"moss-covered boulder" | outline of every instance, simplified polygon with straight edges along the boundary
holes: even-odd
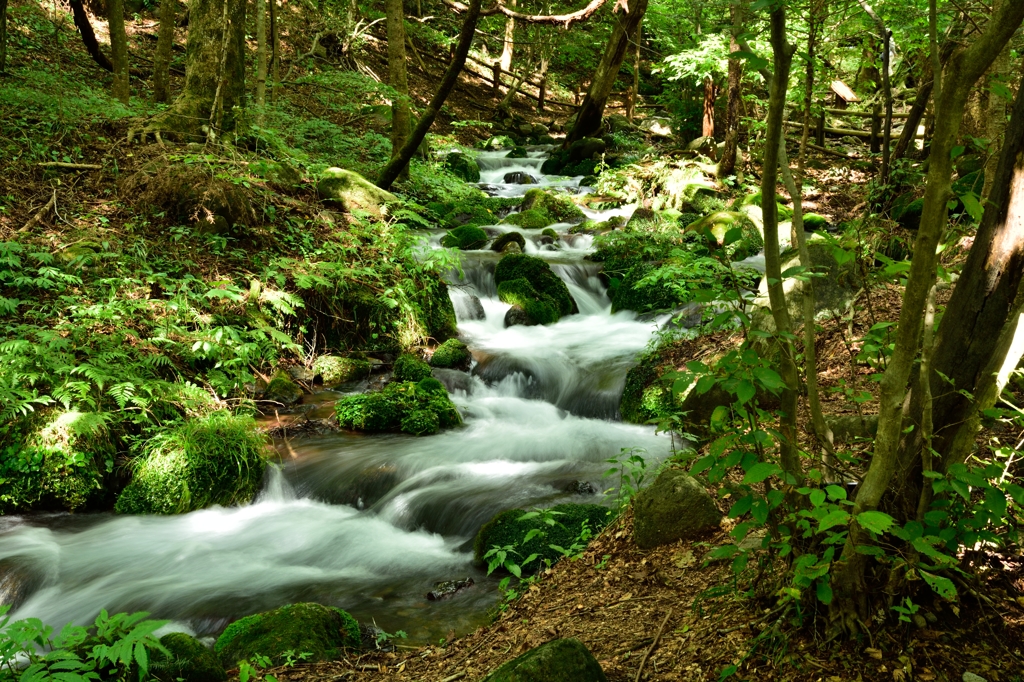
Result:
[[[462,250],[473,250],[482,248],[489,239],[485,231],[474,225],[465,225],[451,230],[441,239],[441,245],[447,248],[456,248]]]
[[[557,195],[545,190],[537,188],[526,191],[521,206],[521,211],[540,210],[555,220],[551,222],[579,222],[584,220],[585,216],[581,209],[567,196]]]
[[[553,324],[559,320],[561,316],[556,303],[549,297],[538,291],[529,280],[522,278],[506,281],[498,285],[497,292],[500,300],[513,306],[510,315],[506,315],[505,326],[513,326],[520,324],[528,326]]]
[[[397,381],[404,382],[417,382],[431,376],[431,370],[429,365],[412,354],[406,353],[402,353],[396,360],[394,364],[394,376]]]
[[[356,358],[349,358],[326,355],[317,358],[313,363],[312,370],[315,377],[319,377],[325,386],[332,386],[348,382],[360,380],[368,377],[371,371],[371,363],[367,360]]]
[[[641,355],[634,366],[627,373],[624,389],[621,397],[619,409],[622,420],[629,423],[644,424],[654,419],[668,416],[672,407],[672,398],[670,389],[661,382],[659,370],[661,356],[656,350]]]
[[[122,514],[169,514],[184,513],[216,504],[227,506],[248,503],[259,490],[262,482],[269,450],[269,441],[250,416],[218,412],[204,417],[190,420],[162,431],[148,440],[141,453],[132,462],[132,480],[116,500],[115,511]]]
[[[450,428],[461,423],[459,412],[451,401],[443,385],[435,379],[428,377],[418,382],[392,382],[380,391],[345,397],[337,403],[336,410],[340,426],[344,428],[372,432],[403,432],[415,435],[430,435],[444,428]]]
[[[607,678],[597,661],[588,649],[576,639],[558,639],[535,648],[506,663],[486,677],[482,682],[607,682]]]
[[[160,652],[151,652],[149,671],[154,678],[163,682],[225,682],[227,678],[225,667],[214,653],[197,639],[185,633],[170,633],[160,638],[160,643],[169,651],[170,657]]]
[[[813,213],[809,213],[802,216],[805,231],[811,232],[824,230],[828,228],[829,224],[827,219],[819,214]]]
[[[379,219],[386,211],[386,205],[400,203],[399,199],[391,193],[381,189],[362,176],[355,172],[339,168],[327,168],[317,183],[317,191],[321,198],[327,201],[340,204],[346,212],[364,211]]]
[[[656,478],[653,484],[638,493],[634,499],[634,539],[639,547],[646,549],[689,538],[710,529],[717,528],[723,516],[714,500],[697,481],[680,469],[667,469]]]
[[[260,397],[263,400],[278,403],[285,405],[293,405],[301,399],[303,391],[284,370],[278,370],[272,377],[268,384],[262,390]]]
[[[915,198],[912,193],[908,193],[898,196],[893,204],[890,215],[902,228],[915,231],[919,228],[923,212],[924,204],[923,198]]]
[[[446,157],[444,163],[444,167],[454,174],[467,182],[476,183],[480,181],[480,170],[478,165],[474,159],[461,152],[451,152]]]
[[[521,252],[525,247],[525,237],[519,232],[514,231],[503,234],[495,239],[491,246],[492,250],[500,253],[504,251],[509,244],[517,244]]]
[[[542,259],[522,254],[511,254],[504,256],[495,269],[495,281],[497,285],[499,298],[504,302],[520,308],[538,324],[550,324],[562,317],[579,311],[565,284]]]
[[[549,227],[542,230],[542,236],[550,239],[553,241],[557,241],[561,238],[557,231]]]
[[[273,665],[282,665],[286,660],[286,654],[308,653],[307,662],[337,659],[346,648],[355,649],[360,647],[360,631],[357,621],[343,610],[314,603],[300,603],[285,606],[271,611],[245,617],[229,625],[215,642],[214,651],[226,667],[234,668],[240,660],[247,660],[257,654],[269,657]]]
[[[685,232],[710,233],[719,245],[724,245],[726,252],[732,260],[742,260],[758,253],[763,249],[764,244],[761,232],[750,218],[744,212],[718,211],[689,224],[684,230]],[[739,230],[738,237],[735,229]]]
[[[491,137],[477,145],[480,149],[489,150],[513,149],[518,146],[516,141],[510,135],[499,135]]]
[[[550,225],[558,221],[550,216],[544,211],[537,209],[532,209],[512,214],[503,219],[501,223],[514,225],[531,230],[541,229]]]
[[[756,193],[744,196],[737,200],[733,205],[734,210],[740,210],[742,206],[750,205],[762,207],[762,195],[760,191]],[[792,214],[792,209],[783,204],[786,200],[782,195],[776,195],[776,202],[779,221],[791,219]]]
[[[521,146],[517,146],[510,151],[506,156],[506,158],[528,158],[528,151],[525,147]]]
[[[567,549],[577,540],[585,523],[595,534],[611,521],[610,509],[599,505],[567,503],[554,506],[548,510],[556,521],[554,526],[547,524],[541,515],[535,515],[531,518],[523,519],[529,512],[522,509],[512,509],[499,514],[481,528],[474,541],[474,557],[477,562],[485,564],[484,555],[495,546],[500,547],[512,546],[525,558],[536,552],[538,559],[524,567],[524,572],[534,572],[543,567],[545,560],[554,563],[563,556],[550,545],[554,545]],[[524,543],[525,536],[534,529],[542,532]]]
[[[442,368],[467,368],[472,358],[472,356],[466,344],[457,339],[450,339],[439,346],[434,352],[430,359],[431,366]]]

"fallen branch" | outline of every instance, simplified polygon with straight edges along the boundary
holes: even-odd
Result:
[[[47,168],[56,168],[74,170],[101,170],[103,166],[96,164],[83,164],[59,162],[42,162],[37,164],[37,166]]]
[[[454,682],[463,678],[466,677],[466,672],[458,672],[441,680],[441,682]]]
[[[18,230],[19,233],[23,233],[27,231],[37,223],[55,206],[56,198],[56,190],[53,190],[53,194],[47,204],[36,213],[23,227]]]
[[[499,0],[495,6],[480,12],[480,16],[492,16],[498,14],[502,14],[508,17],[525,23],[563,25],[567,30],[573,22],[583,21],[591,17],[607,0],[593,0],[583,9],[572,13],[561,15],[534,15],[524,14],[508,8]],[[445,4],[460,12],[468,10],[467,6],[455,0],[444,0]],[[615,9],[626,6],[624,0],[617,0]]]
[[[672,613],[673,609],[671,607],[668,611],[659,628],[650,647],[646,652],[641,662],[633,682],[639,682],[645,665],[653,651],[659,644],[664,628]]]

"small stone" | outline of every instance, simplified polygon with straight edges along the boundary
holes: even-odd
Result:
[[[963,673],[962,682],[987,682],[986,678],[982,677],[978,675],[968,671]]]

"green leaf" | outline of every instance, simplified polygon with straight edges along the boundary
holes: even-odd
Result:
[[[837,501],[847,499],[847,493],[844,487],[836,485],[828,485],[825,489],[830,499]]]
[[[840,509],[836,509],[825,516],[819,523],[819,532],[823,532],[828,529],[836,526],[845,525],[849,522],[850,514],[844,510]]]
[[[826,496],[825,492],[819,489],[811,490],[809,497],[811,504],[815,507],[819,507],[826,501]]]
[[[858,514],[856,518],[859,525],[864,528],[874,533],[880,534],[886,532],[894,524],[894,519],[889,515],[883,512],[875,511],[868,511]]]
[[[972,192],[960,196],[961,201],[964,205],[965,209],[971,217],[976,223],[980,223],[982,219],[984,211],[984,208],[978,197]]]
[[[748,485],[762,482],[771,476],[782,472],[782,468],[777,465],[769,462],[758,462],[747,471],[742,483]]]
[[[927,572],[919,569],[918,572],[927,584],[942,598],[948,600],[954,600],[958,594],[954,584],[950,579]]]
[[[827,606],[831,603],[833,596],[833,592],[831,587],[827,580],[818,580],[816,587],[817,599]]]
[[[745,60],[753,69],[758,70],[769,67],[769,61],[751,52],[741,50],[730,53],[729,58]],[[765,5],[768,3],[764,0],[759,0],[758,4]],[[758,9],[755,6],[755,11]]]
[[[953,160],[964,154],[966,147],[961,145],[957,145],[952,148],[950,152],[950,159]]]
[[[741,404],[745,404],[755,397],[756,393],[756,390],[753,384],[747,380],[743,380],[739,382],[736,391],[737,399]]]
[[[752,372],[754,376],[765,388],[774,391],[785,388],[785,384],[780,375],[774,370],[770,368],[758,366],[753,368]]]
[[[729,518],[737,518],[745,514],[750,510],[753,499],[753,495],[746,495],[735,502],[730,509],[728,514]]]

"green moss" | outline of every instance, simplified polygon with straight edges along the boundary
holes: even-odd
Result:
[[[526,148],[521,146],[516,146],[507,154],[506,158],[528,158],[528,152]]]
[[[540,296],[549,299],[560,317],[577,312],[576,305],[563,281],[555,274],[544,260],[523,254],[510,254],[503,257],[495,269],[495,281],[499,288],[499,297],[502,283],[524,278],[536,291]]]
[[[217,412],[203,418],[193,419],[163,431],[146,442],[142,453],[132,463],[133,475],[131,483],[122,491],[114,509],[121,514],[171,514],[188,512],[215,504],[228,505],[248,503],[260,488],[266,466],[268,440],[251,417],[223,412]]]
[[[427,377],[417,382],[418,389],[426,393],[439,394],[447,394],[447,390],[442,382],[432,377]]]
[[[486,232],[476,226],[467,224],[463,226],[452,229],[442,238],[441,245],[448,248],[457,248],[461,250],[472,250],[482,248],[488,239]]]
[[[639,424],[644,424],[650,420],[666,416],[672,407],[671,392],[658,382],[660,375],[658,370],[661,359],[658,351],[642,354],[627,374],[625,384],[619,407],[621,417],[624,422]]]
[[[552,239],[556,241],[560,239],[558,232],[550,227],[543,230],[541,234]]]
[[[402,432],[418,436],[431,435],[437,433],[440,429],[440,420],[438,414],[430,410],[413,410],[402,417],[400,424],[400,428]]]
[[[582,221],[585,217],[584,213],[569,197],[556,195],[539,188],[528,190],[524,196],[521,209],[525,211],[537,209],[542,210],[558,222],[575,222]]]
[[[516,225],[525,229],[541,229],[550,225],[558,221],[549,216],[545,211],[537,209],[530,209],[507,216],[501,223]]]
[[[474,159],[460,152],[452,152],[447,155],[444,162],[444,167],[460,178],[467,182],[476,183],[480,181],[480,170],[478,165]]]
[[[512,137],[505,135],[499,135],[497,136],[493,136],[485,141],[476,145],[481,149],[490,150],[513,149],[518,145]]]
[[[558,321],[560,317],[557,303],[550,297],[541,293],[525,278],[521,278],[502,282],[496,289],[500,300],[508,304],[522,308],[534,324],[552,324]]]
[[[462,367],[468,364],[471,359],[471,355],[466,344],[457,339],[450,339],[439,346],[434,352],[430,360],[430,364],[435,367],[447,368]]]
[[[828,223],[827,219],[820,215],[815,213],[809,213],[803,216],[804,230],[806,231],[818,231],[826,229],[828,227]]]
[[[423,336],[439,340],[445,340],[456,336],[458,332],[456,316],[454,306],[448,293],[448,287],[442,280],[432,280],[422,281],[413,299],[418,309],[416,313],[417,320],[424,332]]]
[[[425,384],[425,379],[419,383],[397,382],[389,384],[381,391],[346,397],[337,403],[336,410],[340,426],[344,428],[373,432],[394,432],[403,431],[419,435],[423,419],[411,419],[413,412],[426,411],[433,412],[437,417],[438,428],[448,428],[461,424],[461,417],[445,391],[439,392],[434,384]]]
[[[278,370],[273,376],[262,393],[262,399],[288,405],[292,404],[301,399],[302,394],[302,390],[291,378],[284,370]]]
[[[553,544],[567,549],[580,534],[584,522],[596,533],[611,521],[610,510],[599,505],[570,503],[554,506],[549,510],[556,513],[557,526],[549,526],[540,518],[520,520],[527,510],[515,509],[503,512],[483,526],[477,535],[474,544],[475,561],[482,562],[484,554],[493,547],[514,546],[522,558],[537,553],[539,559],[523,568],[528,573],[543,567],[543,560],[556,561],[563,555],[549,546]],[[544,532],[524,543],[524,539],[529,532],[536,529]]]
[[[322,377],[323,385],[330,386],[366,378],[370,374],[371,366],[368,361],[356,358],[346,358],[334,356],[320,356],[314,362],[312,368],[314,375]]]
[[[281,665],[286,661],[286,652],[311,654],[305,662],[315,662],[337,658],[345,648],[358,648],[360,644],[359,625],[346,611],[313,603],[300,603],[282,607],[275,610],[245,617],[229,625],[215,642],[214,651],[226,667],[233,667],[241,660],[247,660],[257,654],[269,657],[273,665]]]
[[[224,667],[213,652],[195,638],[184,633],[170,633],[160,638],[160,643],[170,652],[170,657],[156,651],[150,653],[150,672],[154,678],[163,682],[226,682],[227,676]]]
[[[406,382],[417,382],[423,379],[431,376],[431,370],[428,364],[411,354],[403,353],[397,359],[394,364],[394,376],[397,381]]]
[[[517,243],[521,250],[525,249],[525,238],[521,233],[513,231],[503,234],[494,241],[491,247],[492,250],[501,253],[509,243]]]

